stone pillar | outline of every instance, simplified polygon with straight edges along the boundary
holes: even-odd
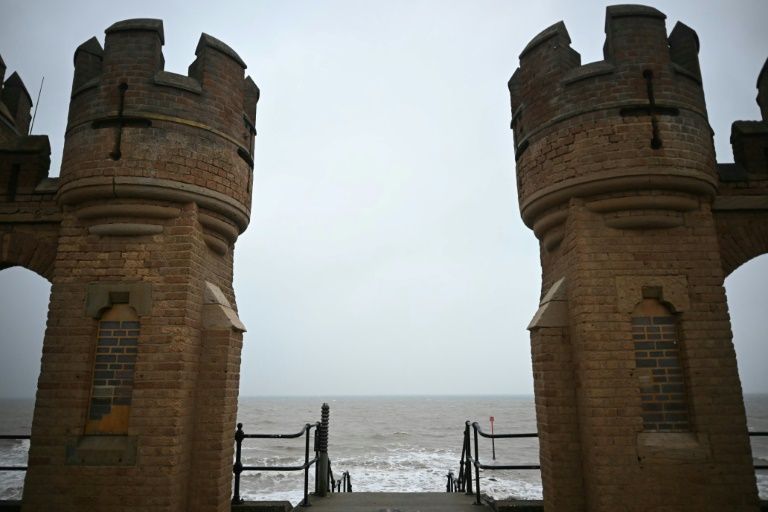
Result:
[[[680,23],[667,38],[663,14],[653,8],[627,5],[607,8],[605,60],[581,66],[564,25],[557,23],[534,38],[520,56],[520,66],[510,80],[520,205],[523,219],[541,241],[543,280],[541,308],[530,325],[546,511],[683,511],[757,511],[758,503],[743,403],[723,286],[724,277],[712,207],[717,191],[716,166],[696,55],[698,41],[694,32]]]
[[[93,510],[222,511],[229,509],[233,444],[243,326],[237,316],[232,285],[232,255],[236,238],[247,226],[250,212],[255,105],[258,89],[243,73],[245,64],[229,46],[205,34],[200,39],[189,77],[163,71],[163,24],[158,20],[140,19],[119,22],[107,29],[104,50],[93,38],[78,48],[66,140],[57,198],[61,214],[57,253],[52,272],[52,291],[23,501],[23,510]]]

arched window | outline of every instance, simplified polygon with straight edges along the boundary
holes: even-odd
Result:
[[[140,324],[138,316],[133,308],[126,303],[118,303],[118,298],[113,303],[112,307],[106,310],[99,319],[89,410],[85,430],[85,434],[127,434],[128,430],[133,388],[135,363],[137,355]]]
[[[684,373],[681,363],[681,352],[677,319],[673,313],[656,298],[644,298],[636,307],[632,316],[632,335],[634,344],[636,365],[640,388],[643,428],[647,432],[670,432],[691,431],[691,426]]]

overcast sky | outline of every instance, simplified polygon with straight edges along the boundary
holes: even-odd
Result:
[[[0,0],[0,52],[10,72],[18,70],[34,99],[43,74],[46,78],[33,133],[50,135],[52,150],[51,176],[58,176],[76,46],[95,35],[103,43],[104,29],[120,19],[146,17],[164,19],[166,70],[185,74],[202,31],[229,43],[242,57],[262,92],[258,110],[252,219],[248,231],[236,242],[235,285],[241,317],[247,327],[240,384],[242,395],[325,394],[500,394],[533,392],[527,324],[537,307],[540,281],[537,240],[519,219],[507,82],[518,63],[518,55],[532,37],[555,21],[564,20],[583,63],[602,59],[605,2],[558,1],[379,1],[119,2]],[[768,53],[768,1],[676,1],[652,3],[666,14],[668,31],[679,19],[699,32],[704,84],[719,162],[731,162],[730,123],[736,119],[759,119],[754,82]],[[49,290],[47,282],[24,269],[0,271],[0,396],[32,396],[35,390]],[[768,392],[764,295],[768,285],[768,255],[741,267],[727,282],[743,388],[749,392]]]

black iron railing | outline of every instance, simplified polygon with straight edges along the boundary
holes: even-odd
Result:
[[[329,462],[328,470],[329,482],[329,489],[331,493],[352,492],[351,477],[349,471],[344,471],[341,476],[341,479],[335,480],[330,461]]]
[[[749,432],[749,436],[752,437],[768,437],[768,431],[758,431],[754,432]],[[754,469],[757,470],[768,470],[768,465],[754,465]]]
[[[481,503],[480,481],[479,470],[540,470],[540,465],[528,464],[519,465],[505,464],[484,464],[480,462],[478,446],[479,437],[491,439],[505,439],[538,438],[538,433],[498,434],[491,434],[484,432],[477,422],[471,423],[474,434],[474,456],[473,456],[470,432],[470,422],[466,420],[463,440],[462,453],[460,461],[460,468],[458,478],[451,470],[446,476],[447,480],[446,487],[446,492],[464,492],[468,494],[475,494],[477,504]],[[768,437],[768,431],[749,432],[749,437]],[[768,465],[754,464],[754,470],[768,470]],[[474,482],[474,493],[472,471],[473,466],[475,471]]]
[[[309,479],[309,469],[317,460],[317,450],[315,450],[315,457],[310,460],[310,431],[319,427],[320,422],[313,424],[306,423],[300,432],[292,434],[247,434],[242,430],[243,424],[238,422],[235,435],[236,449],[236,454],[235,463],[233,467],[233,472],[235,476],[234,489],[232,501],[233,504],[240,504],[244,501],[240,496],[240,476],[243,471],[304,471],[304,496],[301,506],[306,507],[310,507],[308,487]],[[303,464],[294,466],[244,466],[242,463],[242,442],[246,439],[288,439],[299,438],[305,436],[305,456]]]
[[[453,487],[458,491],[462,491],[472,495],[472,467],[475,473],[474,492],[476,499],[476,504],[481,504],[480,476],[480,470],[539,470],[541,465],[529,464],[484,464],[480,461],[479,452],[479,436],[490,439],[505,439],[538,438],[538,433],[498,434],[485,433],[476,421],[471,424],[474,434],[474,457],[470,440],[470,421],[465,422],[464,441],[462,452],[462,460],[458,482]]]
[[[31,435],[0,435],[0,440],[30,440]],[[27,466],[0,466],[0,471],[27,471]]]
[[[323,403],[321,410],[321,421],[313,424],[307,423],[301,431],[294,434],[245,434],[242,423],[238,423],[235,435],[236,450],[233,471],[235,477],[232,504],[238,504],[243,503],[240,493],[240,476],[243,471],[304,471],[304,496],[301,507],[309,507],[309,469],[314,463],[315,467],[315,478],[314,491],[317,496],[323,497],[329,492],[352,492],[351,475],[346,471],[342,474],[341,479],[337,481],[334,477],[328,453],[329,425],[329,404]],[[246,439],[286,439],[299,438],[305,435],[305,455],[303,464],[294,466],[243,466],[242,461],[242,442]],[[310,433],[314,428],[314,458],[310,459]]]

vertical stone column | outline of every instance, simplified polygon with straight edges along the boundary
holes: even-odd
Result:
[[[206,281],[205,286],[202,322],[203,328],[199,372],[197,382],[197,400],[195,413],[196,431],[200,433],[196,437],[192,465],[193,469],[191,495],[189,510],[214,511],[228,511],[231,507],[233,446],[234,428],[236,421],[239,379],[240,355],[245,327],[239,319],[236,312],[220,288],[212,283]]]
[[[541,301],[539,309],[528,327],[531,332],[531,350],[534,380],[534,386],[544,497],[547,506],[559,511],[582,510],[583,504],[581,449],[576,402],[576,385],[573,354],[569,332],[569,317],[566,278],[561,278],[546,291]]]

